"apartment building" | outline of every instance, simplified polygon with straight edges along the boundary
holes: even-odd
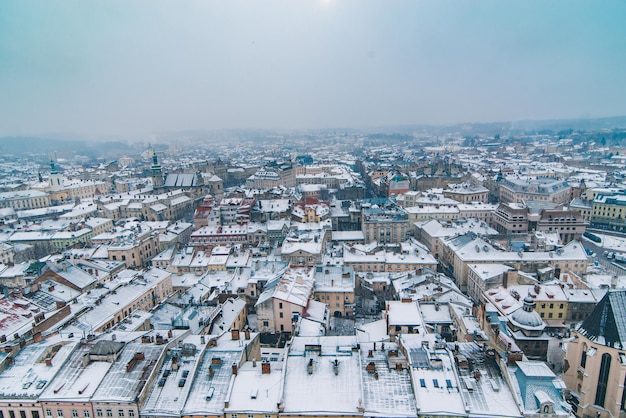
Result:
[[[108,260],[121,261],[125,263],[127,267],[139,267],[146,266],[152,257],[156,256],[160,250],[158,234],[148,229],[134,232],[121,236],[107,246]]]
[[[4,361],[5,365],[0,373],[0,415],[4,417],[38,418],[58,416],[58,408],[44,408],[40,400],[44,392],[49,389],[56,375],[66,368],[66,363],[80,345],[76,340],[63,340],[59,338],[51,338],[28,345],[7,356]],[[80,408],[80,418],[91,418],[91,407]],[[72,416],[62,411],[61,416]],[[87,415],[83,414],[85,410],[89,411]]]
[[[447,189],[442,192],[446,198],[454,199],[463,204],[470,204],[473,202],[481,202],[488,203],[489,191],[486,187],[475,185],[471,185],[467,183],[462,183],[458,184],[449,184]]]
[[[518,203],[522,203],[534,200],[562,204],[567,203],[572,200],[572,191],[567,181],[548,177],[507,176],[500,181],[498,185],[499,189],[499,198],[501,202]]]
[[[11,208],[15,210],[20,210],[35,209],[49,207],[51,204],[51,199],[48,193],[36,190],[19,190],[17,191],[6,192],[0,193],[0,208]]]
[[[531,226],[537,231],[558,232],[562,243],[566,244],[574,240],[581,240],[586,229],[587,223],[582,215],[578,211],[561,209],[544,209],[539,212],[539,218],[536,222],[536,226],[532,221]]]
[[[597,194],[592,202],[591,226],[597,228],[609,229],[623,232],[626,226],[626,222],[624,219],[626,216],[626,194],[613,194],[611,195]]]
[[[148,312],[160,303],[173,294],[172,273],[156,268],[150,268],[144,271],[128,270],[121,271],[118,275],[118,280],[113,282],[107,282],[101,287],[97,287],[79,297],[73,309],[76,313],[74,322],[70,324],[65,324],[66,331],[81,334],[86,330],[93,332],[105,332],[132,316],[134,311],[144,311]]]
[[[288,332],[293,332],[293,325],[297,320],[307,309],[309,300],[313,296],[315,281],[314,277],[315,271],[311,268],[290,268],[279,278],[267,283],[255,306],[257,311],[257,330],[267,333]]]
[[[462,290],[467,290],[468,269],[471,264],[506,264],[517,270],[532,274],[539,274],[541,269],[550,268],[556,278],[562,273],[574,273],[580,277],[586,274],[588,263],[588,257],[581,243],[577,241],[573,241],[563,247],[553,251],[517,252],[496,250],[491,244],[480,238],[476,238],[469,235],[465,235],[458,237],[454,237],[444,242],[442,254],[439,260],[448,274],[455,279]]]
[[[524,204],[505,202],[500,204],[494,213],[493,218],[494,228],[501,234],[526,234],[529,230],[529,209]]]
[[[372,206],[363,208],[362,223],[362,230],[366,243],[374,241],[381,243],[398,243],[406,240],[409,236],[410,227],[408,214],[404,209],[396,205],[384,207],[377,207],[377,204]]]
[[[90,401],[95,418],[111,417],[124,418],[138,418],[140,414],[140,408],[145,401],[148,392],[158,381],[157,371],[164,360],[167,350],[171,345],[161,341],[155,342],[155,333],[144,335],[139,339],[125,343],[123,347],[92,395]],[[91,418],[85,417],[83,412],[82,418]],[[90,357],[94,357],[90,352]]]
[[[350,317],[354,315],[355,301],[355,278],[354,269],[349,267],[333,266],[325,266],[319,265],[315,267],[314,280],[315,280],[314,291],[314,298],[319,301],[328,305],[331,315],[338,317]]]

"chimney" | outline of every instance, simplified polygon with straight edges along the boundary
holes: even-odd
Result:
[[[503,275],[502,280],[503,280],[502,284],[503,288],[505,288],[506,290],[508,283],[508,272],[504,272]]]
[[[245,331],[244,329],[244,335],[246,340],[250,340],[250,332],[247,328]]]
[[[377,349],[377,345],[375,341],[373,344],[373,351],[376,351]]]
[[[255,367],[256,367],[256,362],[257,364],[256,357],[252,359],[252,366]]]
[[[214,371],[212,365],[210,365],[208,371],[209,379],[212,379],[214,375]]]
[[[173,335],[172,330],[169,330],[168,333],[168,338],[172,338]]]
[[[233,363],[232,366],[232,373],[233,375],[237,375],[238,367],[236,363]]]
[[[46,357],[48,358],[45,358],[45,365],[49,367],[53,366],[52,365],[52,359],[50,357]]]
[[[200,339],[202,345],[203,345],[207,342],[205,342],[205,337],[203,334]]]
[[[310,376],[313,372],[313,359],[310,359],[308,364],[307,367],[307,372]]]
[[[261,366],[262,374],[269,374],[271,373],[271,369],[270,362],[268,361],[264,361]]]
[[[240,338],[240,333],[239,329],[233,329],[232,328],[231,333],[232,340],[239,340]]]

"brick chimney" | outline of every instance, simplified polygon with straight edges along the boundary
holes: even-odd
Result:
[[[262,374],[269,374],[271,373],[271,369],[270,362],[268,361],[264,361],[261,366]]]
[[[237,375],[238,369],[238,367],[236,363],[233,363],[232,366],[232,373],[233,375]]]
[[[232,328],[231,333],[232,340],[239,340],[240,338],[240,333],[239,329],[233,329]]]

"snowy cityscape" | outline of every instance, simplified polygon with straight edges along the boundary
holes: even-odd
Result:
[[[0,0],[0,418],[626,418],[626,47],[626,1],[446,0]]]
[[[402,134],[392,139],[364,133],[311,133],[249,141],[234,134],[226,146],[191,138],[175,143],[128,143],[117,158],[82,155],[60,142],[48,145],[62,151],[2,155],[0,280],[2,287],[0,407],[5,417],[133,417],[370,416],[561,416],[605,410],[619,416],[623,386],[600,366],[612,357],[616,374],[626,356],[621,347],[626,290],[626,221],[626,162],[622,161],[624,129],[611,130],[496,134]],[[604,407],[597,399],[604,380]]]

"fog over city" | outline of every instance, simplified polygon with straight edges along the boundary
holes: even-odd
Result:
[[[462,2],[440,1],[156,1],[4,1],[0,2],[0,135],[93,134],[133,135],[196,129],[282,129],[361,128],[416,124],[591,118],[625,115],[626,9],[625,1],[470,1]]]

